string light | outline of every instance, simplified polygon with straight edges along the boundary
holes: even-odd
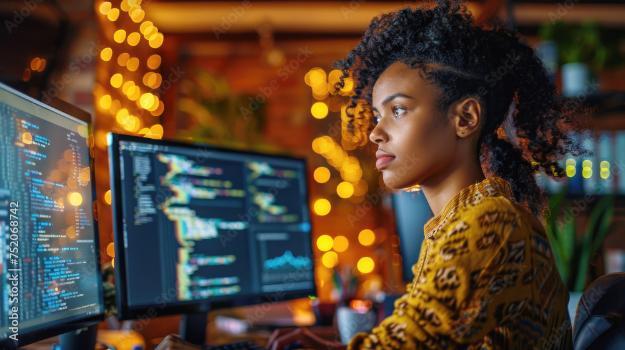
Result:
[[[319,236],[316,241],[317,248],[321,251],[330,251],[333,247],[334,242],[331,236],[326,234]]]
[[[345,252],[349,247],[349,241],[346,236],[341,235],[334,237],[334,243],[333,241],[334,249],[335,251],[340,253],[341,252]]]
[[[357,265],[357,267],[358,271],[364,274],[365,274],[369,273],[373,271],[375,267],[375,263],[373,259],[370,257],[362,257],[358,260]]]
[[[325,183],[329,181],[331,174],[329,169],[325,167],[321,166],[316,168],[313,173],[313,177],[316,182],[321,183]]]
[[[375,241],[375,234],[373,230],[369,229],[364,229],[359,232],[358,236],[358,240],[361,245],[366,246],[371,246]]]
[[[324,198],[320,198],[315,201],[313,205],[314,210],[315,214],[319,215],[320,216],[324,216],[328,214],[331,210],[331,205],[330,201]]]

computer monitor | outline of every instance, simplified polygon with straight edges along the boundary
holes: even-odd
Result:
[[[424,225],[432,216],[432,212],[422,191],[414,192],[407,192],[399,191],[392,194],[392,201],[393,211],[395,215],[396,227],[400,243],[400,254],[402,258],[402,274],[404,282],[410,282],[413,278],[412,267],[418,259],[422,242],[424,238]]]
[[[121,319],[145,317],[167,314],[199,314],[198,318],[186,325],[197,325],[209,309],[291,299],[315,295],[307,169],[303,158],[238,151],[205,145],[195,145],[114,134],[110,134],[109,151],[115,231],[118,309]],[[203,334],[195,340],[186,338],[194,342],[203,342]]]
[[[0,349],[11,348],[83,327],[92,325],[103,318],[104,311],[98,253],[99,249],[93,202],[94,191],[88,133],[88,122],[37,101],[0,83],[0,310]]]

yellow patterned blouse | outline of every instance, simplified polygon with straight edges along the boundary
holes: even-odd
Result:
[[[406,293],[394,303],[394,312],[369,333],[359,333],[349,342],[348,349],[572,349],[570,320],[567,312],[568,294],[556,268],[550,245],[541,223],[524,207],[514,201],[510,184],[498,177],[491,177],[463,189],[450,200],[439,214],[424,225],[425,235],[419,259],[413,267],[414,279],[407,287]]]

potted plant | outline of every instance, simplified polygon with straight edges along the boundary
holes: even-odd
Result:
[[[579,213],[575,211],[581,207],[566,199],[566,189],[549,199],[549,212],[546,218],[546,232],[551,244],[556,264],[563,281],[570,291],[569,312],[573,318],[578,301],[587,283],[588,273],[591,262],[601,247],[610,230],[614,213],[614,197],[610,195],[602,196],[594,205],[590,211],[585,226],[579,226],[577,219]]]
[[[600,28],[596,22],[570,23],[559,21],[552,21],[544,24],[539,30],[539,34],[542,40],[555,43],[558,54],[558,63],[561,67],[562,85],[563,96],[571,97],[584,95],[591,91],[596,79],[596,74],[607,65],[609,58],[617,56],[616,45],[607,41]]]

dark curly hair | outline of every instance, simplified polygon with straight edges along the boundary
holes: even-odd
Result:
[[[555,88],[541,62],[532,49],[518,38],[516,33],[497,24],[488,29],[475,26],[465,7],[457,1],[437,1],[437,6],[417,9],[407,8],[374,18],[359,43],[345,59],[335,64],[344,73],[336,88],[341,88],[349,75],[355,80],[354,92],[348,104],[346,126],[352,136],[369,134],[373,126],[370,108],[372,87],[382,72],[391,64],[398,61],[422,70],[424,78],[439,87],[442,93],[439,103],[442,112],[447,110],[454,101],[471,96],[478,98],[485,113],[485,119],[478,143],[480,161],[487,166],[486,171],[510,181],[516,201],[526,205],[535,213],[540,213],[544,205],[542,193],[533,175],[541,170],[551,177],[559,178],[565,175],[558,161],[565,153],[580,154],[579,148],[568,132],[574,111],[569,109],[557,98]],[[361,145],[367,142],[367,137],[360,137]]]

